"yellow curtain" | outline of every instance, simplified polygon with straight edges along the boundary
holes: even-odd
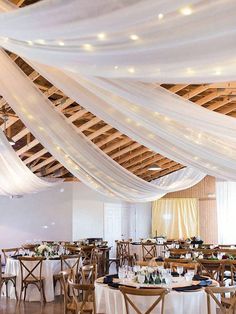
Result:
[[[157,235],[157,236],[161,235],[165,236],[169,239],[183,239],[199,235],[199,204],[197,198],[163,198],[152,203],[152,232],[153,236]]]

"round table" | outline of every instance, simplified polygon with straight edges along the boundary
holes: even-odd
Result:
[[[201,290],[190,292],[179,292],[172,290],[167,294],[165,298],[164,309],[164,314],[207,314],[207,297],[203,287]],[[97,312],[99,314],[126,314],[124,298],[120,291],[117,289],[111,288],[107,285],[96,282],[95,285],[95,289]],[[130,296],[131,300],[135,300],[135,304],[143,311],[153,304],[155,297]],[[211,302],[211,313],[216,314],[216,305],[212,299]],[[154,314],[160,314],[160,304],[151,312]],[[130,314],[134,314],[135,312],[130,308]]]
[[[57,259],[47,259],[43,261],[42,271],[42,275],[45,279],[44,285],[46,298],[46,301],[49,302],[53,301],[55,296],[60,293],[60,285],[58,281],[54,290],[53,275],[59,273],[61,270],[61,262],[60,258]],[[20,262],[16,259],[11,258],[7,258],[5,272],[11,274],[16,275],[16,286],[18,297],[20,297],[21,276],[20,271]],[[34,285],[30,285],[27,289],[26,297],[26,301],[40,301],[40,295],[38,289]],[[13,285],[9,283],[9,294],[10,298],[15,298],[15,294]],[[75,257],[67,260],[72,265],[76,261]],[[31,263],[36,263],[34,262],[28,262]]]

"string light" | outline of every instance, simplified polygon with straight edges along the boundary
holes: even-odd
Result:
[[[130,68],[128,68],[128,72],[131,73],[135,73],[135,69],[132,67]]]
[[[29,114],[29,115],[26,116],[31,120],[33,120],[33,116]]]
[[[132,34],[131,36],[130,34],[130,39],[134,41],[138,40],[139,38],[136,34]]]
[[[221,69],[220,68],[216,68],[218,69],[215,69],[215,75],[221,75],[222,73]]]
[[[107,38],[105,37],[107,37],[105,33],[99,33],[97,36],[98,39],[103,40]]]
[[[117,70],[119,68],[116,64],[116,66],[114,66],[114,69]]]
[[[83,49],[84,49],[88,51],[92,51],[93,49],[92,45],[90,44],[84,44],[82,45]]]
[[[180,9],[180,13],[183,15],[187,16],[192,14],[192,10],[191,7],[184,7]]]
[[[33,45],[33,42],[30,40],[29,41],[28,39],[27,44],[31,46]]]
[[[195,71],[191,68],[187,68],[187,74],[195,74]]]
[[[158,19],[160,20],[164,18],[164,16],[161,12],[159,15],[158,13]]]
[[[66,44],[62,41],[58,41],[58,45],[60,46],[64,46]]]
[[[39,44],[43,44],[41,45],[45,44],[45,40],[41,39],[37,39],[36,41],[35,39],[35,43]]]

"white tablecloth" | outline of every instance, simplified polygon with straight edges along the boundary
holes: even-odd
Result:
[[[165,298],[164,314],[207,314],[207,297],[203,288],[202,290],[193,292],[177,292],[173,290],[167,294]],[[98,314],[126,314],[125,308],[125,304],[123,296],[119,290],[111,288],[104,284],[96,283],[95,288],[97,311]],[[130,296],[131,299],[136,301],[135,302],[140,310],[144,310],[151,306],[156,297]],[[215,301],[211,301],[211,314],[216,314],[216,306],[214,302]],[[160,314],[160,303],[152,313],[153,314]],[[134,314],[135,313],[130,307],[130,314]]]
[[[45,279],[44,285],[46,298],[46,302],[50,302],[54,300],[55,295],[58,295],[60,291],[60,286],[58,281],[54,292],[53,275],[59,273],[61,270],[61,262],[58,258],[58,260],[44,260],[42,268],[42,275]],[[17,259],[8,258],[7,260],[5,272],[8,273],[13,274],[17,276],[16,281],[16,285],[17,289],[18,297],[20,297],[20,288],[21,282],[20,267],[20,263]],[[34,285],[30,285],[27,289],[26,298],[27,301],[40,301],[40,295],[38,289]],[[10,298],[15,298],[14,287],[9,283],[9,294]],[[68,260],[71,264],[76,261],[74,258]],[[34,261],[29,263],[35,263]]]

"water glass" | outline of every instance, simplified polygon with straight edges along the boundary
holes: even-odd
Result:
[[[191,269],[188,269],[187,272],[187,273],[190,277],[191,275],[192,277],[193,278],[195,274],[195,270]]]
[[[145,280],[145,275],[141,273],[139,273],[137,278],[139,283],[142,284],[144,284]]]
[[[124,280],[126,277],[126,271],[123,267],[119,267],[118,274],[119,279]]]
[[[177,273],[179,274],[179,278],[182,274],[184,269],[183,270],[183,266],[177,266]]]

